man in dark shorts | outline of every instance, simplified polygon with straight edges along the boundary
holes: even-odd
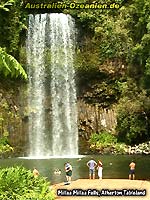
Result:
[[[71,183],[72,173],[72,167],[70,163],[68,162],[67,161],[64,165],[65,167],[66,177],[68,185],[69,184]]]
[[[133,160],[132,161],[129,165],[130,170],[129,173],[129,178],[131,181],[131,179],[135,180],[135,164]]]

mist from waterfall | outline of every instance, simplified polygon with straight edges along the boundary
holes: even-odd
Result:
[[[28,156],[60,156],[71,155],[73,156],[78,155],[78,136],[76,95],[74,63],[75,49],[75,23],[72,16],[63,14],[53,13],[51,14],[43,14],[29,15],[29,23],[26,48],[27,52],[27,58],[29,82],[28,93],[29,132],[29,151]]]

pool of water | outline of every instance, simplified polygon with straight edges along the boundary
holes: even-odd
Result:
[[[23,166],[28,169],[33,170],[34,166],[35,167],[39,170],[40,174],[41,175],[48,178],[48,179],[52,184],[62,182],[66,180],[65,175],[64,168],[64,164],[67,160],[68,161],[72,164],[73,168],[73,175],[72,179],[75,180],[81,178],[88,178],[88,168],[86,164],[91,158],[92,157],[97,163],[98,159],[101,159],[103,163],[103,178],[110,178],[128,179],[129,165],[129,164],[133,158],[136,164],[136,179],[140,179],[149,180],[150,178],[150,172],[149,168],[150,164],[150,156],[136,155],[137,156],[129,155],[98,155],[100,156],[94,155],[93,156],[89,155],[87,156],[81,156],[74,158],[53,158],[55,157],[49,158],[42,158],[38,159],[32,158],[17,158],[1,159],[0,162],[0,167],[3,168],[13,166]],[[54,174],[55,169],[59,168],[62,172],[60,175],[58,175]],[[96,179],[97,177],[97,171],[96,173]]]

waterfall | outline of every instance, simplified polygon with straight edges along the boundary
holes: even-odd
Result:
[[[29,67],[28,66],[29,84],[28,106],[29,118],[29,143],[30,141],[29,148],[29,156],[37,156],[40,154],[44,155],[45,150],[45,146],[43,145],[44,141],[45,129],[45,125],[44,104],[45,93],[44,82],[44,59],[45,37],[46,15],[34,15],[36,16],[30,15],[29,18],[29,25],[27,41],[27,63]]]
[[[73,156],[78,155],[78,136],[76,95],[74,63],[75,49],[75,23],[73,18],[69,15],[53,13],[51,14],[43,14],[29,15],[29,23],[26,48],[27,52],[27,58],[29,82],[28,93],[28,99],[29,131],[29,156],[63,156],[67,155]]]

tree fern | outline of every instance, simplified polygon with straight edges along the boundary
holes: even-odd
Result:
[[[12,56],[8,54],[1,48],[0,49],[0,73],[4,75],[5,77],[10,76],[13,78],[14,77],[20,77],[26,80],[27,79],[27,75],[24,69],[23,68],[16,59]]]

